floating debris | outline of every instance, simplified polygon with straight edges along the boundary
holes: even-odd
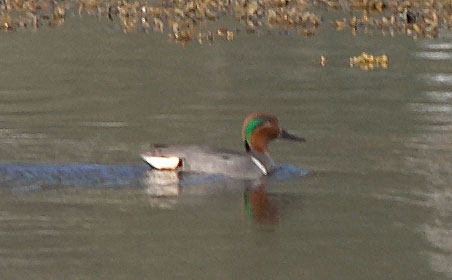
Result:
[[[322,55],[321,57],[320,55],[320,62],[321,66],[325,67],[326,65],[326,57]]]
[[[228,41],[232,41],[234,39],[234,35],[233,31],[228,30],[226,33],[226,37]]]
[[[365,53],[367,52],[363,52],[358,56],[356,56],[350,57],[349,62],[350,67],[358,67],[358,66],[363,70],[372,70],[376,68],[380,68],[387,69],[388,67],[388,58],[386,54],[383,54],[379,56],[375,56],[371,54]]]

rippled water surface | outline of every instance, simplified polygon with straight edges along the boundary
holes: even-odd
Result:
[[[272,180],[250,189],[235,184],[205,183],[184,188],[176,186],[158,192],[132,183],[124,187],[66,186],[37,181],[18,188],[5,181],[0,187],[0,279],[448,279],[452,278],[452,38],[444,37],[433,40],[413,40],[407,37],[354,36],[326,29],[312,38],[281,35],[237,36],[233,42],[218,41],[212,46],[189,45],[182,47],[169,42],[160,34],[122,34],[87,17],[56,29],[2,34],[0,68],[0,156],[2,164],[74,164],[87,163],[120,166],[144,166],[137,155],[151,143],[197,143],[241,150],[240,129],[243,118],[249,112],[263,110],[275,113],[285,128],[308,139],[306,143],[273,142],[270,151],[276,161],[294,165],[311,171],[308,175],[287,180]],[[363,71],[348,66],[348,58],[363,52],[388,55],[390,61],[388,70]],[[323,69],[319,63],[321,54],[327,56],[327,65]]]

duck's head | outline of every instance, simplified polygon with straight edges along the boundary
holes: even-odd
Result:
[[[280,127],[277,117],[269,113],[256,112],[248,115],[245,119],[242,130],[242,135],[246,151],[256,151],[262,153],[268,153],[267,144],[272,140],[278,138],[300,142],[304,142],[306,140],[302,137],[297,136],[289,133],[284,129]]]

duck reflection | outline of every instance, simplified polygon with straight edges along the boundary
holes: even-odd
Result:
[[[260,224],[278,224],[281,216],[280,211],[282,203],[281,197],[273,194],[269,194],[266,189],[267,180],[258,181],[232,180],[214,175],[188,174],[188,173],[173,171],[165,171],[149,170],[144,178],[145,192],[150,195],[151,199],[152,205],[156,207],[163,205],[168,209],[168,199],[173,202],[169,205],[176,206],[174,198],[183,194],[210,194],[225,191],[231,192],[238,191],[243,192],[243,200],[242,204],[244,217],[251,219]]]
[[[279,223],[280,219],[280,202],[278,197],[272,195],[267,192],[265,184],[262,184],[255,188],[247,188],[244,193],[243,198],[244,209],[245,215],[249,218],[251,218],[258,223],[265,224],[275,224]]]
[[[180,178],[180,172],[174,171],[172,170],[168,171],[164,171],[148,170],[145,174],[143,180],[143,184],[145,187],[145,192],[153,197],[166,197],[177,196],[181,193]]]

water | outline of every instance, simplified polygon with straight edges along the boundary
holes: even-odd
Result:
[[[312,38],[272,35],[257,37],[241,35],[231,42],[218,41],[212,46],[189,45],[184,48],[171,43],[161,34],[123,34],[89,17],[79,20],[69,20],[62,28],[2,34],[0,68],[0,156],[2,163],[140,165],[139,153],[151,143],[199,143],[241,150],[240,129],[243,118],[249,112],[261,110],[274,112],[289,131],[304,136],[308,141],[302,144],[278,141],[269,148],[275,160],[308,169],[309,175],[289,180],[270,180],[255,190],[213,183],[185,189],[174,188],[164,197],[152,196],[156,191],[132,185],[123,188],[67,187],[46,188],[36,183],[17,190],[6,184],[0,188],[0,279],[88,279],[174,279],[178,278],[217,279],[452,279],[452,171],[451,161],[452,96],[451,37],[415,41],[407,37],[353,36],[326,28]],[[390,60],[389,69],[365,72],[348,66],[348,58],[362,51],[378,54],[386,53]],[[327,55],[327,66],[323,69],[319,64],[320,55]]]

